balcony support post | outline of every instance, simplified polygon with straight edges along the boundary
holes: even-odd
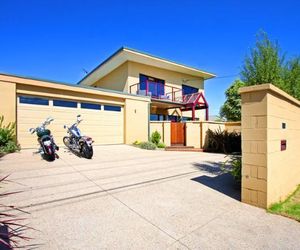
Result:
[[[149,88],[148,84],[148,80],[146,80],[146,96],[148,96],[148,92]]]
[[[195,121],[195,106],[193,104],[192,109],[192,120]]]
[[[209,119],[209,108],[207,104],[206,111],[206,121],[210,120]]]

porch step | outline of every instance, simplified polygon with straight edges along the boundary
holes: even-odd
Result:
[[[175,151],[190,152],[203,152],[203,149],[197,148],[192,147],[194,146],[168,146],[170,147],[166,147],[165,150],[168,151]]]

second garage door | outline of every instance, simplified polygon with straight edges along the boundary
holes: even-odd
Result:
[[[124,143],[124,113],[123,106],[108,105],[100,103],[96,103],[73,101],[57,99],[50,99],[32,96],[18,96],[17,107],[17,132],[18,140],[22,148],[34,148],[37,146],[36,135],[31,135],[28,131],[30,127],[36,127],[44,121],[47,117],[51,116],[54,120],[49,127],[58,145],[62,145],[62,139],[66,134],[66,130],[62,127],[65,125],[71,126],[76,120],[76,116],[80,114],[83,120],[79,126],[83,134],[86,135],[91,136],[95,142],[95,145],[100,144],[119,144]]]

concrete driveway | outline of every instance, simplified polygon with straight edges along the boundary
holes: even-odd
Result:
[[[216,163],[224,160],[224,155],[201,153],[154,151],[148,151],[124,145],[95,147],[95,156],[92,160],[80,159],[63,148],[59,153],[60,159],[50,163],[41,160],[39,155],[33,154],[33,150],[27,150],[0,158],[0,167],[2,175],[11,174],[9,178],[12,182],[5,185],[5,191],[13,191],[22,190],[23,192],[7,198],[5,204],[16,205],[29,212],[26,216],[31,226],[38,230],[29,232],[34,239],[30,243],[39,243],[38,249],[184,249],[294,249],[300,249],[300,223],[283,217],[269,214],[262,210],[239,202],[239,192],[233,188],[230,176],[221,174]]]

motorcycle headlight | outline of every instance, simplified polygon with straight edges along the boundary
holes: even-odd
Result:
[[[45,141],[42,143],[46,146],[50,146],[51,145],[51,141],[49,139],[48,141]]]

